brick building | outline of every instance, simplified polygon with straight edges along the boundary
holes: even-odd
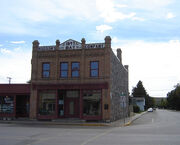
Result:
[[[56,41],[56,45],[50,46],[39,46],[39,43],[36,39],[33,43],[32,58],[31,62],[32,66],[31,79],[31,84],[4,84],[0,85],[0,117],[9,117],[28,116],[32,119],[50,119],[73,118],[78,118],[84,120],[90,120],[113,121],[124,117],[128,115],[129,102],[128,83],[128,66],[123,66],[122,62],[121,49],[117,49],[117,57],[113,52],[111,48],[111,38],[107,35],[104,43],[93,43],[87,44],[84,38],[79,42],[70,39],[62,43],[58,40]]]
[[[123,66],[122,63],[121,50],[117,48],[117,58],[111,48],[111,39],[108,35],[105,39],[105,43],[93,43],[87,44],[84,38],[79,42],[70,39],[62,43],[58,39],[55,46],[39,46],[39,42],[36,39],[33,43],[32,60],[31,88],[30,105],[30,118],[35,119],[46,119],[69,118],[78,118],[86,120],[116,120],[121,118],[128,113],[128,66]]]

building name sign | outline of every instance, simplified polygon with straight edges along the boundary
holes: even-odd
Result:
[[[82,44],[80,42],[70,39],[66,41],[61,44],[60,43],[59,49],[61,50],[65,50],[78,49],[82,49]],[[85,49],[101,48],[105,48],[105,43],[93,43],[89,44],[85,44]],[[51,50],[55,50],[56,48],[56,46],[54,45],[52,46],[39,46],[38,50],[42,51]]]
[[[81,49],[81,43],[78,42],[70,39],[64,42],[65,43],[60,44],[60,50],[64,50],[75,49]]]

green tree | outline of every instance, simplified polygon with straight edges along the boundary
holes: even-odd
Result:
[[[175,89],[168,93],[167,96],[167,105],[169,109],[173,109],[180,110],[180,84],[177,84],[175,87]]]
[[[151,97],[147,94],[145,97],[145,109],[147,109],[151,107],[154,107],[155,103],[155,102],[154,98]]]
[[[151,107],[153,107],[155,102],[153,98],[148,95],[143,85],[142,81],[139,81],[137,84],[137,86],[133,88],[132,93],[133,97],[144,97],[145,99],[145,110]]]
[[[137,86],[133,88],[132,93],[133,97],[144,97],[148,94],[147,93],[143,85],[142,81],[139,81],[137,84]]]
[[[165,99],[161,99],[161,101],[159,105],[160,108],[167,108],[167,101]]]

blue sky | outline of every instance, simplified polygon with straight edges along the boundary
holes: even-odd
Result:
[[[110,35],[112,39],[112,47],[115,53],[117,48],[121,48],[123,52],[123,64],[129,64],[129,92],[135,86],[139,80],[143,81],[144,86],[149,94],[149,95],[157,97],[165,97],[168,92],[173,89],[173,86],[180,82],[180,69],[179,65],[180,59],[180,1],[176,0],[82,0],[12,0],[0,0],[0,67],[0,83],[8,83],[7,76],[12,77],[12,83],[23,83],[30,79],[31,70],[30,59],[31,61],[32,43],[33,40],[39,40],[40,45],[54,45],[57,38],[62,42],[70,38],[79,41],[84,37],[87,43],[90,42],[104,42],[105,36]]]

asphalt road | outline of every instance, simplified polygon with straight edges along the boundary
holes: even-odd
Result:
[[[157,110],[151,113],[147,113],[140,118],[133,122],[131,126],[123,127],[91,127],[69,126],[33,126],[9,124],[0,124],[0,145],[180,145],[180,112],[169,111],[165,110]]]

